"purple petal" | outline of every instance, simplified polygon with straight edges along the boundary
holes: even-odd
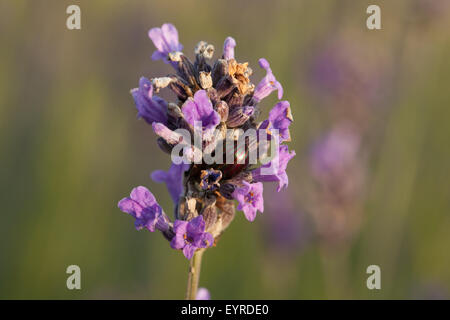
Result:
[[[164,39],[163,33],[161,28],[153,28],[149,30],[148,35],[159,52],[163,53],[166,52],[170,52],[168,47]]]
[[[200,121],[204,130],[211,130],[215,129],[220,122],[220,115],[214,110],[211,102],[205,90],[198,90],[195,94],[193,99],[188,99],[184,104],[182,108],[182,112],[185,117],[186,121],[194,127],[196,121]]]
[[[138,203],[129,198],[123,198],[123,199],[119,201],[118,206],[120,210],[131,215],[135,218],[141,216],[142,208]]]
[[[143,207],[149,207],[155,204],[156,204],[156,200],[153,194],[146,188],[142,186],[138,186],[132,190],[130,195],[131,199],[135,201]]]
[[[182,47],[179,43],[178,34],[177,30],[174,25],[170,24],[171,23],[167,23],[162,25],[162,32],[165,38],[165,42],[166,42],[171,51],[181,51]]]
[[[199,248],[205,248],[210,247],[212,246],[214,242],[214,237],[208,232],[203,233],[197,237],[195,242],[194,243],[195,246]]]
[[[194,254],[196,249],[197,249],[196,247],[190,244],[187,244],[183,249],[183,253],[185,257],[189,260],[193,257]]]
[[[167,172],[162,170],[156,170],[151,174],[151,178],[156,182],[162,183],[164,182],[175,204],[178,203],[179,198],[182,193],[183,189],[183,178],[184,172],[188,170],[190,166],[189,164],[185,164],[183,163],[178,165],[173,163]]]
[[[260,182],[276,181],[279,183],[278,190],[279,191],[284,187],[288,186],[288,178],[286,172],[287,165],[290,160],[296,155],[294,151],[289,152],[287,145],[280,145],[279,150],[277,154],[272,161],[252,171],[252,175],[253,181]]]
[[[156,225],[159,219],[161,218],[168,221],[168,219],[162,211],[162,209],[156,201],[156,200],[152,193],[145,187],[140,186],[133,189],[131,193],[129,198],[124,198],[119,201],[118,205],[119,209],[131,215],[135,218],[135,226],[137,229],[141,229],[144,227],[151,231],[155,231]],[[161,223],[161,227],[165,227],[165,225]]]
[[[283,89],[280,83],[278,82],[273,74],[269,64],[267,60],[262,57],[259,61],[259,65],[267,71],[266,75],[260,82],[257,86],[254,92],[253,99],[257,102],[261,101],[262,99],[266,97],[275,90],[278,90],[278,99],[281,99],[283,95]]]
[[[151,124],[155,122],[167,123],[167,102],[163,99],[159,97],[153,95],[153,87],[150,81],[146,77],[141,77],[139,83],[139,88],[132,89],[131,93],[135,102],[136,107],[138,111],[138,118],[142,117],[145,121]]]
[[[281,101],[275,105],[272,109],[269,114],[269,118],[268,119],[272,125],[271,127],[278,130],[281,138],[281,142],[286,141],[290,141],[290,136],[289,127],[293,120],[292,115],[290,109],[290,105],[288,101]]]
[[[240,209],[241,210],[243,211],[246,218],[249,222],[253,222],[256,216],[257,210],[255,207],[251,206],[245,206]]]
[[[173,229],[176,234],[180,234],[182,235],[186,234],[187,230],[188,221],[179,220],[175,220],[174,224],[173,225]]]
[[[163,59],[165,63],[170,63],[166,58],[170,52],[181,51],[183,47],[178,40],[178,33],[175,27],[171,24],[165,24],[160,28],[154,28],[150,29],[148,34],[150,38],[153,42],[157,50],[153,53],[152,58],[154,60]]]
[[[258,62],[261,68],[265,69],[266,71],[270,71],[271,73],[271,70],[269,62],[264,58],[260,58]]]
[[[154,51],[151,57],[153,58],[151,59],[155,61],[158,60],[165,59],[167,55],[161,52],[156,50],[157,51]]]
[[[203,218],[204,217],[200,215],[190,220],[187,226],[187,234],[191,236],[194,236],[198,234],[202,234],[204,231],[205,227],[205,223]]]
[[[183,235],[179,234],[176,234],[172,239],[170,243],[171,248],[176,249],[181,249],[185,247],[186,243],[184,238]]]
[[[257,211],[263,212],[264,209],[262,192],[263,194],[263,184],[260,182],[250,184],[244,181],[244,186],[240,188],[237,188],[233,194],[234,198],[238,200],[239,204],[237,209],[243,211],[246,218],[250,222],[254,220],[256,216]]]

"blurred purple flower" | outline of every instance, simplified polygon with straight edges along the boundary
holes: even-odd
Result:
[[[371,56],[372,52],[368,50],[357,48],[345,39],[338,39],[326,44],[316,53],[310,65],[310,70],[308,79],[317,96],[331,106],[338,106],[348,110],[356,107],[366,106],[382,94],[381,90],[383,79],[386,75],[386,69],[383,61],[378,58]]]
[[[205,223],[202,216],[200,215],[189,221],[176,220],[173,226],[173,230],[175,234],[170,244],[173,249],[183,249],[183,253],[186,258],[190,260],[194,254],[195,251],[200,248],[205,248],[209,247],[213,245],[214,240],[213,236],[209,233],[205,231]]]
[[[448,300],[450,296],[447,288],[440,283],[436,282],[427,282],[429,283],[422,284],[413,289],[412,295],[412,299],[427,300]]]
[[[357,159],[360,145],[360,137],[349,128],[341,125],[337,127],[323,137],[313,146],[311,154],[311,167],[313,175],[317,178],[321,178],[327,175],[338,176],[347,168],[351,167]]]
[[[247,220],[251,222],[255,219],[257,211],[263,212],[264,210],[263,188],[263,184],[260,182],[250,184],[244,181],[243,182],[243,187],[238,188],[233,192],[233,196],[239,203],[237,209],[243,211],[245,216]]]
[[[144,77],[141,77],[139,83],[139,88],[132,89],[131,93],[134,99],[138,113],[138,118],[143,118],[147,123],[151,124],[154,122],[159,122],[165,124],[167,123],[167,102],[163,99],[157,96],[153,96],[153,87],[151,81]]]
[[[197,292],[196,299],[197,300],[209,300],[211,299],[209,291],[205,288],[199,288]]]
[[[263,223],[264,229],[263,236],[269,246],[277,251],[292,252],[301,250],[308,241],[310,236],[309,228],[306,227],[307,222],[304,212],[299,208],[291,194],[287,190],[274,197],[274,189],[271,185],[266,192],[266,212],[265,219]]]

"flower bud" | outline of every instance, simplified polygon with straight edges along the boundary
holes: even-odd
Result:
[[[229,113],[228,119],[226,123],[228,127],[234,128],[243,125],[250,117],[254,112],[254,107],[250,106],[244,106],[242,107],[236,107],[232,109]]]
[[[226,122],[228,118],[229,114],[229,109],[228,104],[224,101],[219,101],[215,106],[215,108],[216,112],[220,115],[221,119],[222,122]]]
[[[201,71],[199,74],[199,83],[202,88],[205,89],[211,88],[213,84],[212,82],[211,73],[209,72]]]
[[[215,63],[212,69],[212,77],[214,86],[216,86],[219,81],[226,75],[228,74],[228,65],[225,59],[218,59]]]

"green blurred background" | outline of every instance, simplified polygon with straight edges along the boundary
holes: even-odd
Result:
[[[385,1],[206,1],[14,0],[0,0],[0,195],[2,205],[0,223],[0,298],[63,299],[180,299],[184,297],[188,265],[181,253],[171,249],[162,236],[134,229],[132,219],[118,210],[116,203],[136,185],[148,186],[168,213],[172,211],[172,204],[164,185],[154,183],[148,176],[153,170],[169,168],[168,157],[159,151],[151,127],[136,118],[136,111],[129,90],[137,85],[140,76],[162,76],[171,72],[170,67],[150,58],[154,48],[146,33],[149,29],[170,21],[177,27],[185,52],[192,58],[194,45],[202,39],[214,44],[218,53],[227,35],[237,40],[236,54],[239,61],[248,61],[255,71],[254,83],[264,75],[256,65],[260,56],[268,59],[290,102],[295,121],[291,127],[292,141],[289,146],[298,153],[288,166],[290,185],[284,196],[290,195],[291,210],[302,216],[302,226],[297,231],[299,244],[285,249],[270,245],[266,239],[271,230],[270,217],[280,214],[278,194],[266,196],[266,211],[250,224],[240,213],[215,248],[205,253],[200,285],[209,289],[213,299],[426,298],[447,298],[450,287],[450,147],[450,51],[448,1],[407,0]],[[360,212],[361,223],[348,241],[331,250],[324,249],[323,241],[316,234],[305,196],[313,192],[308,172],[308,154],[312,142],[332,125],[334,111],[346,103],[323,102],[309,85],[310,64],[323,45],[341,39],[351,47],[348,62],[357,61],[371,75],[383,71],[382,86],[366,115],[369,120],[364,139],[367,170],[364,195]],[[375,2],[382,10],[382,30],[370,31],[366,28],[366,8]],[[80,265],[82,274],[82,290],[66,289],[66,267],[72,264]],[[77,3],[81,8],[82,30],[66,29],[66,7]],[[382,274],[382,290],[368,290],[366,268],[373,264],[380,265]],[[261,104],[268,110],[276,100],[274,94]]]

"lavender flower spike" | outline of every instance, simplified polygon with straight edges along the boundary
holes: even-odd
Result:
[[[190,260],[194,254],[197,249],[209,247],[213,245],[214,239],[212,235],[208,232],[205,232],[205,221],[203,220],[203,216],[200,215],[189,221],[176,220],[174,223],[173,228],[175,235],[170,244],[173,249],[182,249],[185,257]]]
[[[255,219],[257,211],[264,212],[263,188],[263,184],[260,182],[250,184],[250,183],[243,181],[244,186],[235,190],[232,196],[239,202],[238,209],[243,211],[245,216],[247,220],[251,222]]]
[[[236,41],[231,37],[227,37],[224,43],[223,54],[223,59],[227,60],[234,59],[234,49],[236,45]]]
[[[253,99],[257,102],[261,101],[262,99],[266,97],[275,90],[278,90],[278,99],[281,99],[283,95],[283,89],[280,83],[276,79],[271,70],[270,65],[266,59],[262,58],[258,60],[260,67],[265,69],[267,73],[265,77],[260,81],[256,88],[254,92]]]
[[[190,98],[186,101],[182,107],[182,112],[186,120],[190,125],[194,126],[196,122],[201,122],[203,134],[207,139],[211,136],[214,130],[220,122],[221,118],[219,114],[213,109],[213,106],[205,90],[198,90],[194,95],[194,99]]]
[[[132,89],[131,93],[134,99],[138,113],[138,118],[143,118],[147,123],[151,124],[154,122],[160,122],[166,125],[167,121],[167,102],[163,99],[157,96],[153,96],[153,87],[151,81],[144,77],[141,77],[139,83],[139,88]]]
[[[162,170],[156,170],[151,174],[151,178],[156,182],[162,183],[163,182],[165,183],[174,203],[177,204],[180,196],[183,191],[183,173],[189,169],[190,165],[182,163],[177,165],[177,164],[172,163],[171,167],[167,172]]]
[[[290,160],[296,155],[294,151],[289,152],[288,145],[280,145],[279,150],[277,154],[273,160],[268,163],[263,165],[256,169],[251,171],[253,181],[264,182],[277,181],[279,184],[277,189],[278,193],[283,187],[287,187],[288,183],[288,177],[286,171],[287,165]]]
[[[169,63],[169,60],[167,58],[169,53],[181,51],[183,47],[179,42],[178,38],[178,34],[177,29],[171,24],[167,23],[163,24],[161,28],[154,28],[150,29],[148,34],[150,39],[152,40],[157,50],[156,49],[152,55],[152,60],[158,60],[163,59],[164,63]]]
[[[162,209],[157,202],[153,194],[146,188],[142,186],[132,189],[130,196],[119,201],[118,206],[120,210],[131,215],[135,218],[135,227],[139,230],[145,227],[145,228],[154,233],[155,228],[165,232],[168,228],[168,219],[163,212]]]
[[[176,73],[161,77],[141,78],[139,88],[131,90],[140,116],[150,123],[157,138],[157,144],[162,151],[171,155],[171,166],[167,171],[157,170],[150,175],[154,181],[165,183],[171,198],[175,203],[174,218],[171,222],[151,193],[143,187],[135,188],[129,197],[119,201],[119,208],[135,218],[137,228],[146,228],[152,231],[158,229],[174,249],[179,249],[190,262],[186,299],[190,300],[208,296],[207,292],[198,290],[199,275],[203,252],[217,242],[235,217],[236,207],[243,212],[247,220],[253,221],[258,213],[264,210],[263,181],[278,181],[278,192],[289,183],[285,168],[295,153],[279,143],[291,140],[289,129],[292,119],[289,102],[281,100],[284,90],[275,77],[266,59],[259,59],[259,65],[267,72],[258,84],[251,81],[252,69],[247,61],[243,63],[235,56],[236,40],[228,36],[223,43],[223,53],[214,59],[214,46],[201,40],[194,49],[194,60],[183,53],[176,28],[168,23],[159,28],[153,28],[148,33],[156,48],[152,56],[153,60],[161,60],[173,66]],[[256,118],[261,114],[257,104],[275,90],[279,92],[277,103],[269,113],[269,117],[262,122]],[[161,90],[171,90],[175,95],[175,100],[166,101],[154,95]],[[268,150],[274,157],[266,161]]]

